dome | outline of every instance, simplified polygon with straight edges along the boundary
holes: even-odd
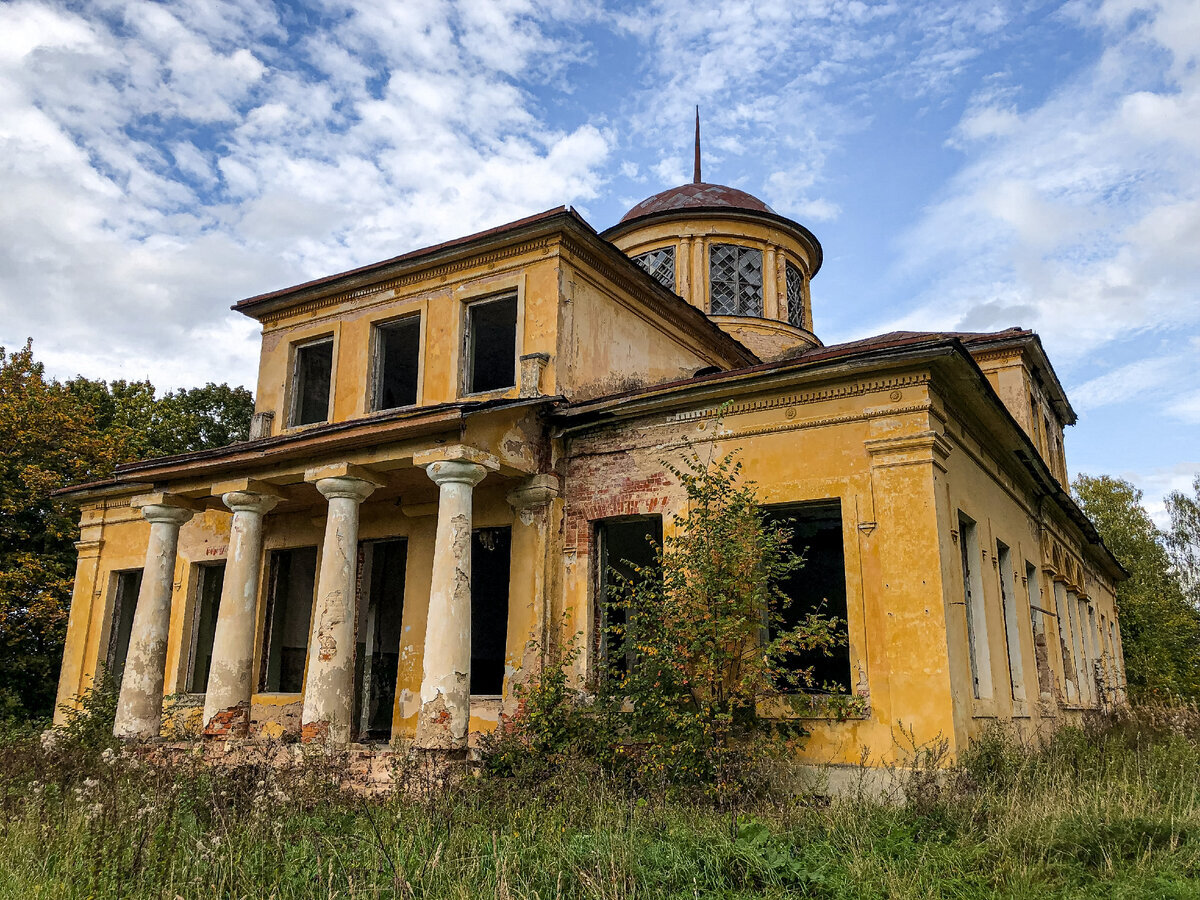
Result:
[[[622,217],[621,224],[649,215],[674,210],[726,208],[775,214],[773,210],[761,200],[741,190],[722,185],[692,182],[684,184],[658,193],[637,204]]]

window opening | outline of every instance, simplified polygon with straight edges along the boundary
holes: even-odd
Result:
[[[418,380],[421,324],[419,315],[408,317],[376,326],[376,366],[373,405],[374,410],[393,409],[417,404]]]
[[[761,317],[763,313],[763,287],[762,252],[757,249],[727,244],[712,244],[710,248],[710,306],[712,315],[733,315]]]
[[[1005,628],[1005,639],[1010,676],[1011,696],[1014,701],[1022,702],[1027,699],[1024,676],[1016,603],[1016,595],[1013,577],[1011,552],[1009,547],[997,540],[997,564],[998,568]]]
[[[783,661],[784,667],[793,672],[812,668],[813,690],[849,693],[852,687],[847,625],[847,597],[841,507],[839,500],[768,507],[763,518],[768,526],[791,528],[791,550],[804,557],[804,565],[791,573],[778,586],[791,602],[782,612],[783,627],[795,627],[811,612],[838,618],[839,645],[835,647],[794,654]]]
[[[662,517],[656,516],[599,520],[594,524],[598,550],[596,603],[593,610],[593,654],[598,663],[596,672],[601,676],[611,673],[621,675],[628,673],[633,661],[632,652],[623,649],[623,634],[619,633],[626,623],[626,610],[618,605],[617,585],[622,578],[636,579],[638,570],[657,569],[656,548],[662,545]]]
[[[191,652],[186,691],[192,693],[206,692],[211,663],[216,624],[225,570],[225,563],[198,565],[195,607],[193,615]]]
[[[333,339],[331,337],[296,347],[293,380],[293,391],[292,426],[298,426],[326,422],[329,417],[333,351]]]
[[[1066,694],[1068,702],[1080,703],[1078,672],[1076,661],[1077,653],[1070,604],[1066,594],[1065,586],[1056,580],[1053,585],[1058,624],[1060,650],[1062,655],[1062,667],[1066,684]]]
[[[959,512],[961,562],[962,566],[970,668],[973,685],[973,696],[977,699],[991,698],[992,694],[990,670],[990,655],[987,637],[986,611],[979,567],[977,529],[976,523]]]
[[[473,534],[471,566],[471,695],[497,695],[502,694],[506,659],[511,551],[511,527],[476,529]]]
[[[789,262],[785,264],[785,273],[787,308],[787,316],[789,324],[801,328],[805,327],[804,318],[803,289],[803,274],[800,268]]]
[[[1037,567],[1026,561],[1026,581],[1035,651],[1035,661],[1038,677],[1039,692],[1043,697],[1050,698],[1053,694],[1053,679],[1050,666],[1048,636],[1046,625],[1046,616],[1054,613],[1046,608],[1042,584]]]
[[[1096,664],[1100,659],[1101,649],[1098,642],[1097,632],[1094,608],[1085,600],[1080,599],[1081,620],[1086,630],[1086,637],[1088,652],[1087,656],[1088,660],[1087,675],[1093,694],[1093,703],[1098,703],[1100,699],[1096,674]]]
[[[1090,696],[1086,673],[1087,664],[1085,656],[1086,649],[1083,643],[1079,604],[1077,596],[1073,591],[1066,591],[1066,605],[1069,621],[1072,655],[1074,662],[1074,678],[1077,690],[1077,702],[1081,705],[1086,705]]]
[[[317,547],[305,547],[272,551],[270,558],[270,577],[264,639],[263,663],[259,689],[265,692],[298,693],[303,691],[311,617],[315,592],[317,565]]]
[[[664,247],[637,255],[632,259],[652,277],[669,290],[675,291],[675,247]]]
[[[121,683],[131,637],[134,616],[142,579],[143,569],[136,569],[116,573],[112,619],[110,629],[109,645],[106,657],[106,671],[118,689]]]
[[[467,352],[468,360],[467,383],[469,394],[509,388],[515,386],[517,297],[513,296],[473,303],[468,306],[467,339]]]
[[[407,554],[407,540],[393,539],[360,544],[361,570],[358,610],[356,660],[356,692],[358,732],[360,737],[371,740],[388,740],[391,736],[402,630]]]

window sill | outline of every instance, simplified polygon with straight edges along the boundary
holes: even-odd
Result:
[[[516,384],[505,387],[491,390],[475,392],[461,392],[460,399],[466,401],[485,401],[485,400],[506,398],[517,390]]]
[[[758,707],[759,715],[766,719],[779,720],[861,721],[871,718],[869,697],[864,695],[810,694],[790,694],[761,702]]]

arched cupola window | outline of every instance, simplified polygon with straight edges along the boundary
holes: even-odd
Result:
[[[710,280],[711,314],[763,317],[763,255],[761,250],[732,244],[711,244],[710,249]]]
[[[675,291],[675,252],[674,247],[665,247],[646,252],[633,257],[633,261],[641,267],[652,277],[671,291]]]
[[[803,292],[803,271],[797,266],[789,262],[785,266],[787,309],[787,317],[789,324],[801,328],[805,328],[804,315]]]

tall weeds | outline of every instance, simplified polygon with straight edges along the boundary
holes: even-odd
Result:
[[[340,790],[341,773],[318,756],[288,770],[257,762],[220,770],[188,757],[170,767],[150,766],[117,747],[90,747],[66,741],[47,747],[29,736],[0,743],[0,897],[131,898],[255,897],[272,898],[661,897],[1200,897],[1200,712],[1177,707],[1135,710],[1121,720],[1060,729],[1042,748],[1023,746],[1000,730],[985,735],[945,779],[898,776],[910,802],[885,804],[863,795],[829,802],[811,796],[770,793],[746,801],[731,835],[728,816],[708,802],[635,792],[597,767],[575,760],[532,778],[469,778],[441,792],[415,790],[370,800]]]

